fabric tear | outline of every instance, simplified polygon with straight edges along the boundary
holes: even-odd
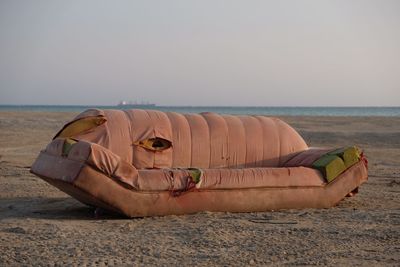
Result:
[[[172,145],[171,141],[161,138],[157,137],[155,138],[151,138],[132,143],[136,145],[137,145],[149,150],[154,151],[163,151],[172,147]]]
[[[88,117],[80,119],[73,121],[65,126],[53,139],[58,137],[65,138],[71,137],[79,134],[94,128],[105,123],[106,119],[102,116],[99,116],[95,117]]]

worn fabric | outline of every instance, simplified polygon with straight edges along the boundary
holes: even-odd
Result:
[[[94,128],[67,137],[94,143],[110,150],[127,162],[132,163],[137,169],[190,167],[203,168],[280,167],[295,154],[308,148],[305,142],[299,134],[287,124],[279,119],[262,116],[241,116],[221,115],[213,113],[189,114],[180,114],[173,112],[165,112],[150,110],[137,110],[107,110],[101,111],[89,110],[77,116],[73,121],[74,122],[91,117],[100,117],[106,121]],[[169,149],[155,151],[145,148],[141,143],[153,138],[159,138],[169,141],[172,145]],[[68,131],[68,123],[63,131]],[[58,135],[64,135],[61,130]]]
[[[262,116],[245,116],[219,115],[214,113],[184,114],[146,110],[103,110],[91,109],[80,114],[62,129],[40,154],[32,166],[30,171],[84,203],[120,212],[130,217],[190,213],[201,211],[222,211],[235,212],[272,210],[290,208],[330,208],[368,179],[366,159],[361,155],[361,161],[354,163],[354,153],[347,152],[348,163],[353,165],[328,184],[319,171],[310,168],[315,161],[333,149],[309,148],[299,134],[287,124],[279,119]],[[197,174],[195,177],[191,168],[195,168]]]

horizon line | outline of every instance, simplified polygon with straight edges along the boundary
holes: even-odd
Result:
[[[229,108],[233,107],[238,108],[400,108],[400,105],[396,106],[390,105],[341,105],[343,106],[337,105],[277,105],[253,105],[247,106],[249,105],[161,105],[155,104],[155,108],[171,107],[194,108],[205,108],[209,107],[214,108]],[[5,107],[41,107],[45,106],[50,107],[118,107],[118,105],[96,104],[0,104],[0,106]],[[132,105],[135,106],[135,104]]]

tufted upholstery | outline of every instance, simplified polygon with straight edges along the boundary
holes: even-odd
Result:
[[[262,167],[280,167],[293,155],[308,148],[301,136],[287,124],[279,119],[262,116],[243,116],[221,115],[213,113],[189,114],[180,114],[172,112],[164,112],[152,110],[102,110],[92,109],[79,114],[73,121],[91,117],[98,118],[104,118],[105,122],[89,130],[77,134],[71,137],[77,140],[83,140],[98,144],[112,151],[126,161],[132,163],[137,169],[190,167],[205,168],[239,168]],[[173,146],[161,151],[153,151],[138,145],[139,142],[151,138],[159,138],[170,141]]]

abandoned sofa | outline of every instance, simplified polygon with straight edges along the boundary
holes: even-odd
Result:
[[[53,140],[40,154],[32,166],[31,172],[82,202],[92,206],[118,212],[130,217],[193,213],[203,211],[250,212],[284,209],[323,208],[332,207],[346,196],[355,192],[361,184],[367,180],[367,161],[357,147],[348,147],[336,149],[318,148],[309,148],[300,135],[286,123],[278,119],[261,116],[243,116],[219,115],[214,113],[186,114],[148,110],[106,110],[90,109],[80,114],[57,133]]]

